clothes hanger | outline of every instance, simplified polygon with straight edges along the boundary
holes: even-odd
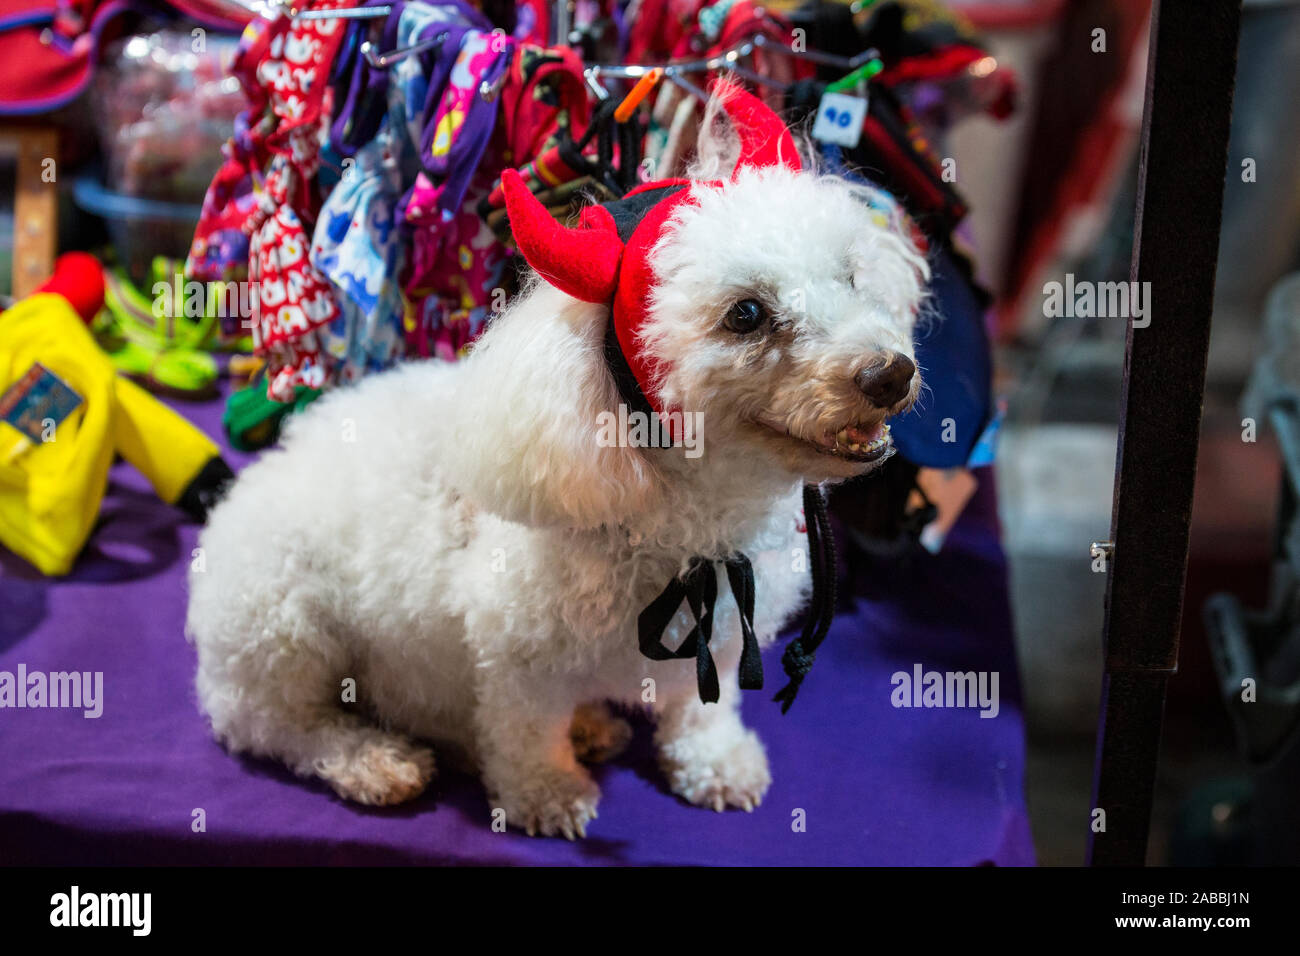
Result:
[[[756,46],[770,52],[848,71],[853,71],[879,56],[878,50],[870,48],[852,57],[845,57],[813,49],[799,51],[788,46],[766,34],[760,33],[753,36],[753,41]],[[758,8],[754,11],[755,16],[779,30],[785,30],[785,25],[776,20],[764,8]],[[860,0],[853,5],[855,14],[860,9],[870,6],[876,0]]]
[[[687,93],[706,103],[709,98],[708,94],[705,90],[688,80],[684,76],[674,73],[665,75],[666,79]]]
[[[294,19],[313,20],[322,19],[350,19],[357,20],[386,18],[393,12],[391,6],[385,5],[360,7],[346,9],[330,10],[305,10],[293,14]]]
[[[392,7],[388,5],[326,10],[294,10],[291,4],[281,0],[218,0],[229,6],[234,6],[258,16],[271,19],[286,12],[294,19],[313,20],[336,19],[378,19],[388,17],[392,12]]]
[[[759,45],[753,41],[737,50],[728,53],[722,68],[753,83],[783,92],[788,88],[788,84],[772,79],[741,65],[738,61],[741,57],[749,55]]]
[[[553,0],[551,6],[550,37],[553,46],[568,45],[573,13],[569,0]]]
[[[883,61],[878,58],[874,58],[840,79],[826,85],[826,92],[836,93],[856,88],[860,94],[863,85],[884,69]]]
[[[620,98],[614,98],[593,73],[584,71],[588,86],[599,99],[585,133],[577,139],[570,138],[560,151],[562,159],[575,170],[589,176],[616,196],[623,195],[637,184],[637,173],[640,157],[640,126],[632,121],[636,110],[664,76],[662,69],[650,68],[640,73],[632,90]],[[596,156],[588,156],[583,153],[594,139],[596,143]]]
[[[361,44],[360,52],[374,69],[386,69],[400,60],[441,47],[449,37],[449,32],[444,32],[435,37],[404,47],[400,47],[383,54],[377,54],[373,43],[367,40]],[[487,102],[494,102],[499,95],[508,77],[509,71],[505,70],[493,81],[482,81],[479,87],[479,95]],[[392,10],[388,7],[366,9],[377,9]]]
[[[872,60],[879,58],[879,52],[873,47],[852,57],[845,57],[812,49],[797,51],[779,42],[764,34],[758,34],[753,37],[754,45],[769,52],[849,71],[856,70]]]
[[[685,74],[726,70],[760,85],[784,90],[786,85],[741,66],[738,61],[752,53],[756,46],[755,41],[751,38],[724,52],[708,58],[691,61],[650,65],[598,64],[587,67],[586,73],[598,80],[604,76],[627,79],[639,79],[652,70],[660,70],[665,78],[674,83]]]
[[[608,99],[611,95],[610,91],[600,83],[598,76],[592,69],[584,69],[584,79],[589,89],[596,98],[598,102],[602,102]]]
[[[360,48],[360,52],[374,69],[386,69],[400,60],[441,47],[449,37],[449,32],[443,32],[436,37],[404,47],[398,48],[383,54],[377,54],[371,41],[364,42]],[[492,102],[496,100],[508,79],[509,71],[505,70],[493,81],[482,80],[479,87],[479,94],[485,102]]]
[[[504,86],[509,76],[509,68],[501,72],[495,80],[490,82],[485,80],[480,83],[479,89],[479,93],[485,102],[492,102],[496,100]]]
[[[386,69],[396,62],[421,53],[439,48],[443,45],[450,35],[450,31],[444,31],[436,37],[381,54],[376,54],[374,44],[368,40],[362,43],[360,47],[360,52],[374,69]]]

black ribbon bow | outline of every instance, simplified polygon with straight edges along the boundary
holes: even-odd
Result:
[[[702,702],[718,702],[720,690],[717,670],[708,646],[711,637],[718,584],[713,562],[696,556],[684,573],[672,579],[662,593],[641,612],[638,621],[639,642],[642,653],[654,661],[695,658],[699,696]],[[753,630],[754,580],[752,566],[746,556],[737,553],[724,561],[729,583],[740,611],[742,638],[742,651],[739,669],[739,686],[743,689],[761,689],[763,685],[762,664],[757,640]],[[663,634],[680,607],[685,598],[694,618],[694,626],[675,651],[663,644]]]
[[[673,578],[661,593],[638,615],[639,650],[651,660],[696,659],[698,693],[702,702],[718,702],[720,690],[717,670],[708,646],[711,638],[718,585],[714,562],[702,557],[694,558],[684,573]],[[835,607],[835,548],[824,499],[816,485],[804,487],[804,509],[810,547],[813,588],[811,612],[802,634],[787,646],[781,662],[790,683],[773,698],[782,703],[782,714],[788,711],[803,680],[813,665],[815,654],[830,627]],[[755,589],[752,565],[746,556],[738,553],[722,561],[740,613],[742,644],[738,682],[741,689],[763,689],[763,671],[758,644],[753,628]],[[695,624],[675,651],[665,646],[661,638],[685,599]]]

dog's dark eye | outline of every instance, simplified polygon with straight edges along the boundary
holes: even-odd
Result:
[[[744,299],[731,306],[724,319],[724,324],[730,331],[740,334],[745,334],[755,331],[763,321],[766,315],[766,310],[761,303],[753,299]]]

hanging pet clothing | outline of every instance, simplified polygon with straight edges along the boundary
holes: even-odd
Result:
[[[243,227],[252,215],[257,205],[254,172],[265,159],[249,128],[249,116],[247,110],[236,118],[234,134],[223,148],[224,161],[207,190],[185,268],[185,274],[192,279],[203,282],[226,281],[245,277],[247,273],[249,237]],[[238,327],[239,316],[223,317],[223,332],[230,337],[247,331]]]
[[[276,7],[270,18],[254,20],[246,30],[234,66],[250,100],[247,150],[233,148],[211,189],[196,235],[205,241],[199,257],[203,259],[210,237],[235,218],[228,207],[239,195],[238,185],[246,175],[252,180],[256,202],[239,227],[249,237],[248,280],[259,292],[253,331],[255,344],[268,360],[267,395],[275,400],[291,401],[299,384],[318,389],[326,379],[326,358],[316,330],[332,322],[340,313],[329,282],[309,262],[310,242],[305,224],[315,220],[316,204],[312,186],[319,163],[319,143],[323,137],[329,74],[345,32],[342,20],[295,18]],[[344,9],[356,6],[356,0],[318,0],[310,9]]]
[[[430,93],[420,58],[413,56],[395,62],[390,69],[372,69],[364,55],[351,57],[350,81],[340,96],[341,107],[331,127],[331,145],[344,156],[342,177],[322,206],[312,242],[311,263],[334,284],[341,314],[320,333],[334,362],[337,382],[353,381],[367,372],[389,367],[404,354],[403,323],[408,307],[398,280],[406,267],[408,238],[398,224],[397,211],[405,186],[418,171],[417,148],[411,134],[420,129],[419,118]],[[408,3],[389,16],[383,34],[385,49],[401,48],[446,35],[444,12],[419,3]],[[379,115],[376,100],[386,109]]]
[[[410,264],[403,288],[413,305],[406,324],[408,354],[455,359],[480,332],[491,312],[493,291],[500,287],[508,254],[474,211],[501,167],[498,154],[491,146],[498,107],[495,97],[483,95],[482,87],[495,88],[513,58],[513,41],[493,28],[476,10],[460,4],[437,6],[448,34],[428,83],[428,96],[414,140],[419,146],[419,173],[399,205],[399,220],[410,235]]]

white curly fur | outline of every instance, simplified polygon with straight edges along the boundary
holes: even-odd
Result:
[[[435,771],[429,741],[469,757],[507,821],[532,833],[581,835],[596,812],[598,789],[577,758],[608,755],[626,743],[626,728],[595,702],[643,706],[651,678],[658,753],[672,791],[701,806],[753,808],[770,783],[764,747],[739,721],[736,676],[739,646],[735,604],[722,577],[712,644],[723,691],[719,704],[701,705],[691,661],[651,662],[637,648],[636,615],[694,555],[749,554],[756,568],[756,631],[765,646],[800,605],[809,589],[798,528],[801,484],[844,479],[872,467],[827,454],[805,442],[850,423],[877,423],[912,400],[920,383],[893,409],[876,409],[855,386],[853,374],[882,349],[912,354],[911,331],[927,268],[907,239],[880,227],[859,200],[864,188],[814,172],[746,171],[719,189],[698,183],[652,255],[658,277],[645,342],[666,370],[660,386],[667,404],[703,414],[704,455],[688,459],[681,449],[602,447],[595,439],[598,415],[620,403],[601,351],[608,312],[534,281],[461,363],[415,362],[328,395],[290,422],[283,444],[243,471],[202,532],[203,570],[191,572],[187,630],[198,651],[197,694],[216,734],[231,750],[279,758],[299,774],[320,776],[344,797],[373,805],[399,802],[420,793]],[[720,324],[730,304],[748,296],[768,304],[771,326],[746,337]],[[689,629],[684,608],[664,638],[673,647]],[[359,706],[340,704],[347,678],[355,679]],[[784,680],[769,672],[769,691]]]

